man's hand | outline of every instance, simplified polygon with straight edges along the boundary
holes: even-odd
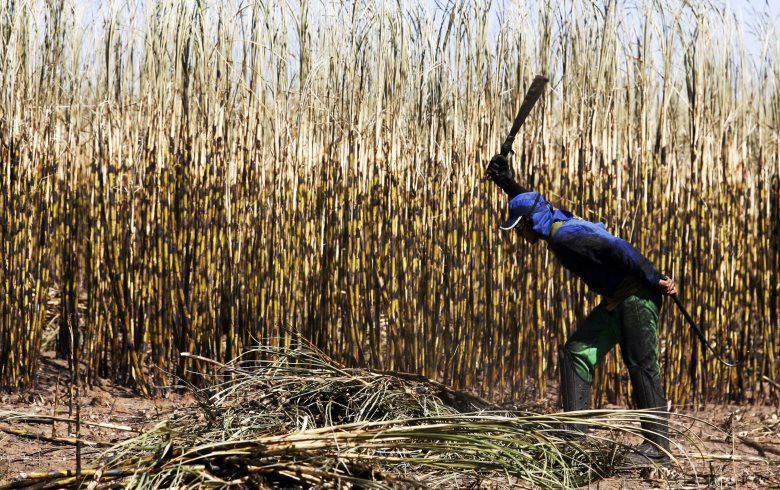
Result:
[[[668,277],[664,277],[658,282],[658,287],[661,293],[668,296],[676,296],[677,292],[676,285],[673,279]]]
[[[505,177],[509,179],[513,179],[514,175],[507,157],[499,153],[491,158],[486,170],[486,176],[491,179],[495,179],[497,177]]]

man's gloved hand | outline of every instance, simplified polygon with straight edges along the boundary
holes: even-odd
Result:
[[[507,156],[498,153],[491,158],[486,170],[486,176],[494,181],[498,177],[502,177],[510,179],[513,179],[514,175]]]

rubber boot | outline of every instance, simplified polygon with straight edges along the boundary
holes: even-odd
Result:
[[[670,445],[669,434],[669,414],[666,410],[666,403],[660,382],[660,376],[656,373],[649,372],[637,366],[629,367],[633,398],[637,409],[645,410],[654,409],[659,410],[646,417],[640,417],[642,432],[645,441],[634,449],[635,453],[629,454],[628,458],[630,462],[640,466],[660,465],[665,467],[670,463],[669,450]]]
[[[591,387],[589,383],[581,378],[576,372],[571,355],[564,346],[559,352],[561,381],[560,390],[562,403],[564,412],[586,410],[590,408],[591,392]],[[581,436],[587,432],[588,428],[587,424],[566,423],[563,427],[565,431]]]

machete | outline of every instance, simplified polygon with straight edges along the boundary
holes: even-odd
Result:
[[[533,80],[519,109],[513,124],[506,138],[501,146],[500,153],[504,156],[508,156],[512,151],[512,146],[517,133],[534,106],[544,92],[545,85],[548,81],[547,77],[538,74]]]
[[[507,157],[513,152],[512,148],[514,140],[520,128],[523,124],[532,109],[543,93],[545,86],[548,81],[547,77],[540,75],[536,75],[531,84],[520,107],[510,130],[502,145],[499,153],[505,157]],[[484,182],[491,179],[490,174],[486,174],[482,180]]]

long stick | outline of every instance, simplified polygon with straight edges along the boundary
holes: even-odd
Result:
[[[708,348],[719,362],[729,367],[735,367],[744,363],[744,359],[736,362],[731,362],[727,361],[720,356],[708,342],[704,333],[701,329],[695,322],[682,303],[678,296],[676,295],[671,296],[678,308],[681,312],[686,320],[704,345]]]

